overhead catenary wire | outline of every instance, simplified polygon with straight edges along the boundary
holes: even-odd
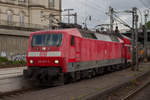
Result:
[[[148,6],[143,0],[139,0],[144,6],[144,7],[148,8]]]
[[[100,20],[96,19],[97,18],[98,18],[104,14],[105,13],[105,9],[104,9],[101,7],[97,5],[95,7],[95,4],[91,3],[89,4],[88,2],[87,4],[88,0],[86,3],[83,1],[79,1],[86,6],[88,6],[88,8],[92,9],[93,11],[94,9],[94,15],[92,18],[92,20],[98,21]],[[93,12],[88,11],[90,12],[86,12],[87,8],[87,7],[84,7],[85,11],[84,9],[84,13],[87,13],[84,15],[84,19],[86,15],[87,16],[88,14],[88,16],[93,15],[93,13]],[[79,17],[80,17],[80,21],[81,19],[82,18],[84,20],[82,16],[81,18],[80,16],[82,15],[78,16]],[[97,17],[95,18],[94,19],[94,16]],[[96,10],[95,11],[95,9],[96,9]]]
[[[132,23],[132,16],[128,15],[127,14],[126,18],[119,18],[122,19],[126,24],[131,25]]]
[[[90,23],[94,22],[92,21],[100,20],[98,19],[102,17],[101,16],[105,14],[106,10],[108,10],[108,6],[110,5],[111,1],[112,0],[104,0],[106,1],[100,0],[95,0],[93,3],[93,0],[78,0],[80,7],[76,5],[78,12],[84,14],[84,16],[84,17],[80,17],[82,15],[80,14],[79,13],[78,18],[80,22],[85,19],[85,17],[90,16],[95,17],[95,19],[94,17]],[[122,19],[127,23],[129,23],[130,19],[130,18],[128,19],[124,18],[126,19]],[[146,2],[146,1],[144,2],[144,0],[139,0],[143,5],[143,2],[145,6],[148,6],[145,4]],[[143,22],[142,17],[139,18],[141,18],[141,22]],[[100,2],[103,1],[103,3]],[[75,0],[74,3],[76,2]],[[83,12],[84,9],[84,13]]]
[[[106,1],[101,0],[102,2],[103,3],[99,3],[98,4],[99,0],[94,1],[94,2],[91,0],[81,0],[77,1],[80,3],[78,3],[79,5],[75,5],[76,7],[75,6],[76,10],[75,8],[76,12],[80,13],[78,15],[78,22],[84,23],[83,22],[84,19],[86,19],[84,18],[88,16],[92,16],[92,21],[89,23],[96,23],[102,21],[98,18],[101,18],[101,16],[104,16],[107,9],[110,3],[110,0],[106,0]],[[81,14],[82,12],[82,16],[85,16],[83,17],[81,17]],[[78,6],[80,5],[80,7]]]
[[[132,27],[130,26],[124,21],[116,15],[114,13],[115,19],[115,20],[119,21],[119,22],[128,27],[132,29]]]
[[[88,12],[87,11],[87,15],[93,15],[93,11],[92,13],[91,11],[94,10],[94,16],[92,16],[92,20],[96,21],[97,23],[97,21],[100,22],[102,22],[98,19],[95,19],[98,18],[102,15],[104,15],[107,8],[103,6],[102,8],[102,6],[97,4],[98,3],[94,3],[97,1],[93,2],[92,2],[89,0],[87,1],[86,2],[86,6],[88,6],[88,8],[92,9],[92,10]],[[85,3],[81,1],[79,1],[82,3]],[[93,17],[95,16],[96,18]],[[90,23],[92,23],[91,21]],[[89,2],[91,3],[88,3]],[[96,9],[96,10],[95,11],[95,9]]]
[[[121,24],[131,29],[133,28],[127,24],[122,22],[116,18],[114,19],[119,22]]]
[[[103,10],[103,8],[101,9],[101,7],[99,7],[92,4],[89,4],[90,3],[84,2],[84,1],[79,1],[80,3],[84,4],[84,6],[88,6],[88,8],[90,8],[91,9],[94,10],[94,13],[96,13],[97,16],[99,15],[99,16],[102,15],[102,14],[105,13],[105,10]],[[84,11],[84,13],[86,12],[87,14],[88,15],[89,12],[86,11]],[[86,9],[87,10],[87,7],[84,7],[84,9]],[[93,12],[90,12],[90,13],[93,13]],[[95,9],[97,9],[96,11]],[[103,12],[103,13],[100,12]],[[79,10],[80,11],[80,10]],[[97,13],[96,12],[97,12]],[[86,15],[85,16],[86,16]]]
[[[101,9],[104,10],[110,6],[108,5],[107,1],[104,2],[103,0],[103,4],[105,5],[100,5],[98,3],[94,2],[93,2],[89,0],[90,2],[99,8],[103,8]],[[105,4],[105,3],[106,3],[107,4]]]
[[[105,13],[104,9],[103,11],[102,9],[104,8],[100,9],[100,7],[98,7],[92,4],[86,3],[86,6],[87,6],[92,9],[97,9],[94,11],[98,11],[99,13],[103,12]],[[81,1],[79,1],[82,3],[85,3]],[[85,7],[85,8],[86,8],[87,7]],[[102,12],[100,12],[100,11],[101,11]]]

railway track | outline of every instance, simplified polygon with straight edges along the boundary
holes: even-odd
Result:
[[[10,99],[14,97],[16,97],[22,94],[24,94],[30,92],[39,91],[47,88],[45,87],[40,87],[32,86],[28,85],[28,86],[20,88],[21,89],[17,89],[12,91],[1,93],[0,91],[0,100],[5,100]]]
[[[132,100],[133,96],[134,97],[139,93],[150,85],[150,79],[144,83],[139,87],[138,88],[133,90],[134,91],[129,92],[127,96],[126,94],[126,96],[121,98],[121,100]]]
[[[21,94],[26,92],[34,90],[34,88],[28,84],[27,83],[23,78],[22,76],[16,76],[12,77],[8,77],[0,78],[0,100],[3,98],[8,96],[9,98],[9,96]]]
[[[15,96],[22,94],[31,90],[33,89],[29,88],[27,89],[28,88],[24,89],[21,89],[10,92],[5,93],[1,93],[0,96],[0,100],[3,99],[7,97],[11,97],[12,95]]]
[[[2,94],[4,93],[0,94],[0,100],[6,100],[10,99],[11,100],[11,99],[16,97],[22,94],[24,94],[28,92],[30,92],[39,91],[43,89],[44,88],[24,88],[26,89],[22,89],[11,92],[9,92]]]
[[[36,87],[30,86],[30,85],[29,83],[26,87],[26,81],[21,77],[23,76],[19,77],[16,77],[16,80],[14,76],[12,79],[11,77],[9,81],[9,78],[6,78],[0,79],[1,80],[0,84],[6,86],[4,85],[8,86],[6,85],[11,84],[11,87],[15,86],[16,84],[13,85],[12,83],[22,84],[19,89],[14,90],[9,92],[3,93],[0,92],[0,100],[5,100],[5,98],[8,98],[12,96],[15,96],[29,92],[31,92],[45,89],[47,87]],[[11,74],[13,73],[9,73],[7,74]],[[66,83],[69,84],[71,83]],[[110,71],[109,73],[111,73]],[[106,72],[105,74],[107,74]]]
[[[58,98],[61,96],[64,97],[65,96],[66,98],[68,94],[69,96],[71,92],[72,93],[70,97],[76,97],[76,94],[74,94],[77,90],[78,91],[76,84],[71,84],[70,86],[70,84],[59,88],[60,87],[53,87],[51,88],[50,86],[50,89],[46,88],[45,89],[43,88],[30,88],[26,87],[28,88],[23,88],[20,90],[18,90],[4,94],[5,95],[0,95],[0,100],[20,100],[24,99],[21,97],[25,97],[24,100],[28,99],[29,100],[34,100],[29,98],[31,98],[37,95],[39,96],[38,98],[43,96],[44,99],[44,97],[50,98],[54,98],[53,99],[55,98],[54,95],[48,95],[47,97],[47,94],[51,93],[55,93],[56,96],[60,96]],[[92,80],[93,82],[86,80],[88,81],[83,82],[81,81],[80,85],[77,81],[77,84],[81,86],[78,86],[81,88],[82,87],[81,91],[82,90],[87,89],[88,91],[87,87],[90,87],[91,89],[91,84],[95,85],[94,86],[91,93],[93,93],[93,89],[95,89],[95,86],[100,88],[97,89],[99,89],[103,88],[103,85],[104,83],[101,83],[102,81],[106,79],[105,84],[106,82],[108,85],[108,86],[113,84],[112,82],[116,80],[116,82],[119,80],[117,80],[111,77],[113,76],[111,75],[109,76],[111,76],[108,80],[107,75],[106,76],[102,76],[102,80],[101,78],[98,78],[99,81],[95,80],[96,79]],[[112,77],[115,77],[115,76],[121,79],[122,79],[122,75],[123,76],[127,77],[124,75],[130,75],[130,73],[131,73],[134,74],[131,72],[129,73],[126,73],[126,71],[125,71],[118,72],[121,74],[114,74],[114,76]],[[70,87],[71,86],[72,89],[73,87],[76,89],[70,90],[66,91],[68,90],[65,89]],[[82,93],[78,96],[80,97],[80,95],[84,95],[87,93],[83,93],[83,91],[80,92]],[[89,83],[89,86],[85,86],[85,83]],[[59,92],[63,90],[64,90],[65,90],[65,94],[62,93],[64,92]],[[118,100],[118,99],[120,100],[120,98],[116,99],[109,99],[112,100]],[[143,78],[139,78],[142,79],[137,81],[138,82],[143,80]],[[44,92],[44,94],[43,94],[40,93]],[[106,99],[102,99],[100,100],[104,100]],[[134,76],[136,74],[132,75]],[[65,100],[63,98],[61,99]],[[55,100],[59,100],[57,99],[55,99]],[[148,77],[150,80],[149,76]],[[145,79],[145,77],[144,80],[147,80]],[[113,80],[109,80],[112,79],[113,79]],[[142,84],[144,84],[143,82]],[[44,96],[42,95],[46,95]],[[42,98],[41,100],[43,100]],[[124,100],[123,98],[122,100]],[[98,84],[100,85],[97,85]],[[104,86],[105,88],[105,85]],[[74,93],[73,92],[74,90]]]

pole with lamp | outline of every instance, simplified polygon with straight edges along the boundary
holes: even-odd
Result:
[[[91,16],[87,16],[84,21],[83,26],[84,24],[85,29],[87,29],[87,20],[91,21],[92,19],[92,17]]]
[[[144,17],[145,15],[145,24],[144,37],[144,62],[147,62],[147,41],[148,37],[147,32],[147,19],[149,14],[149,10],[145,10],[144,14],[145,12]]]
[[[63,10],[68,12],[68,24],[70,24],[70,12],[74,10],[75,9],[65,9]]]

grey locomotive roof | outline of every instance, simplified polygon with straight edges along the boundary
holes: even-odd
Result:
[[[101,34],[97,33],[95,33],[95,34],[97,38],[97,40],[110,41],[112,41],[111,37],[108,35]]]
[[[89,31],[79,30],[82,36],[82,37],[86,38],[99,40],[106,41],[115,42],[119,42],[118,37],[117,36],[112,34],[109,34],[105,33],[107,34],[103,33],[98,33],[93,31]]]

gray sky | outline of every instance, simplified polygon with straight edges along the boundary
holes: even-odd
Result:
[[[108,12],[109,5],[110,6],[111,6],[116,10],[128,10],[133,8],[131,7],[136,7],[140,9],[142,12],[145,8],[146,7],[144,6],[149,7],[150,3],[150,0],[62,0],[63,9],[70,8],[76,9],[72,12],[77,12],[78,14],[78,23],[81,24],[82,24],[87,16],[92,16],[92,21],[87,21],[88,26],[91,28],[93,28],[95,26],[99,24],[108,23],[109,21],[109,17],[104,13]],[[120,15],[120,19],[121,18],[127,22],[127,23],[132,24],[130,23],[131,21],[131,17],[129,15],[123,14],[125,15]],[[67,18],[66,17],[62,20],[66,21]],[[121,25],[120,28],[123,28]]]

